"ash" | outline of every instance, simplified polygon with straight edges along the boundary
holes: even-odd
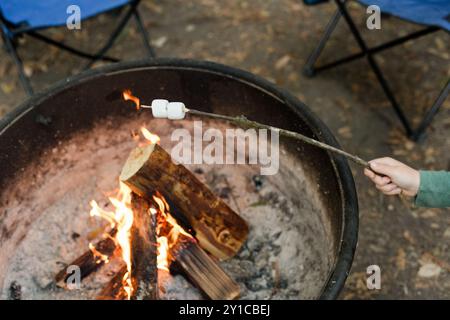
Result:
[[[129,153],[136,145],[130,133],[143,125],[161,137],[161,145],[168,150],[175,144],[169,140],[172,130],[178,127],[192,129],[191,121],[152,120],[147,114],[136,119],[124,121],[119,127],[116,123],[104,123],[88,132],[81,133],[47,152],[39,163],[24,169],[23,174],[28,179],[18,179],[1,196],[1,210],[5,212],[3,223],[9,230],[9,237],[0,244],[0,299],[11,299],[11,285],[19,286],[21,299],[94,299],[122,264],[118,257],[83,280],[80,290],[66,290],[55,287],[52,280],[54,276],[62,267],[87,250],[89,241],[95,243],[102,235],[106,227],[105,221],[89,217],[89,201],[94,199],[107,208],[107,192],[113,195],[118,186],[118,176]],[[223,268],[241,286],[241,299],[312,299],[319,296],[334,263],[330,223],[326,220],[327,213],[319,198],[320,188],[305,172],[301,163],[280,146],[280,172],[273,176],[259,176],[259,167],[252,165],[204,165],[186,166],[192,171],[232,208],[248,222],[250,229],[249,238],[236,257],[220,263]],[[203,299],[203,295],[182,276],[160,271],[158,277],[161,299]],[[215,122],[203,123],[204,127],[226,127]]]

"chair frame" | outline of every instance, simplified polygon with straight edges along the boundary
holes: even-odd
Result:
[[[387,98],[390,102],[406,133],[409,138],[415,141],[421,140],[424,136],[426,130],[449,94],[450,90],[450,79],[448,80],[431,107],[427,110],[418,127],[414,129],[411,123],[405,115],[403,109],[397,100],[394,94],[374,57],[375,54],[406,42],[435,32],[441,30],[439,27],[431,26],[371,48],[366,43],[348,11],[346,6],[347,0],[334,0],[337,6],[337,10],[326,27],[325,31],[318,44],[307,60],[304,69],[304,74],[310,78],[319,72],[353,61],[363,57],[366,57],[370,66],[382,88]],[[315,66],[318,59],[331,35],[335,29],[341,17],[343,17],[349,28],[360,49],[360,52],[320,66]]]
[[[114,29],[111,35],[104,45],[96,53],[89,53],[55,40],[36,31],[36,29],[22,28],[12,25],[0,14],[0,31],[7,51],[12,58],[19,72],[19,79],[26,93],[31,96],[34,92],[29,77],[25,74],[23,62],[17,51],[18,45],[17,38],[23,35],[27,35],[35,39],[46,43],[50,45],[78,56],[89,60],[83,69],[88,69],[96,62],[100,60],[111,62],[116,62],[121,61],[117,58],[111,57],[106,54],[113,45],[131,18],[134,17],[145,47],[150,57],[155,57],[155,53],[149,41],[149,35],[144,26],[138,10],[138,6],[141,0],[132,0],[127,3],[119,7],[101,13],[105,13],[117,9],[126,10],[125,14]],[[11,37],[6,34],[5,30],[8,30],[12,35]]]

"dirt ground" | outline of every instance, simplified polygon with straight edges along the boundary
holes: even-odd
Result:
[[[450,98],[446,101],[423,142],[416,144],[405,138],[400,125],[365,59],[324,72],[311,79],[304,77],[301,72],[304,63],[320,37],[326,23],[335,9],[334,3],[307,7],[299,0],[191,0],[145,0],[140,10],[158,56],[204,59],[223,63],[253,72],[288,90],[308,105],[332,130],[344,148],[367,159],[389,155],[406,162],[417,168],[450,170],[450,140],[448,136],[450,128]],[[341,299],[450,298],[450,213],[448,209],[432,209],[414,208],[410,200],[397,197],[383,197],[367,181],[358,167],[352,167],[358,191],[360,210],[359,243],[352,271],[341,295]],[[433,101],[450,76],[450,53],[449,34],[439,32],[382,53],[377,58],[410,118],[417,124],[424,111]],[[31,75],[34,87],[40,90],[69,75],[79,73],[84,62],[78,58],[24,37],[19,53],[24,57],[26,72]],[[97,48],[119,15],[114,13],[83,22],[81,31],[68,31],[64,28],[48,30],[47,34],[87,50]],[[10,111],[26,98],[19,84],[13,62],[4,50],[0,50],[0,116]],[[341,22],[323,54],[321,61],[328,61],[359,50],[345,23]],[[420,28],[394,18],[382,18],[382,30],[370,31],[364,28],[364,36],[370,44],[376,44]],[[141,58],[146,54],[133,21],[110,53],[126,60]],[[366,267],[375,264],[381,267],[381,290],[368,290],[366,286]],[[360,28],[365,25],[365,9],[353,2],[350,10]]]

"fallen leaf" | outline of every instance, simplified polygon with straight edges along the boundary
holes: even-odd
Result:
[[[165,36],[162,36],[156,39],[152,40],[152,45],[156,47],[157,48],[162,48],[167,41],[169,39]]]
[[[185,29],[186,32],[191,32],[195,30],[195,25],[192,24],[188,24]]]
[[[427,278],[436,277],[440,274],[442,270],[439,266],[435,264],[430,262],[431,263],[427,263],[421,266],[418,272],[418,276],[423,278]]]
[[[412,244],[416,243],[415,242],[414,238],[411,236],[410,232],[406,230],[405,232],[404,230],[403,236],[406,240]]]
[[[293,3],[288,6],[290,6],[290,10],[296,12],[300,11],[302,10],[302,6],[298,3]]]
[[[291,58],[289,55],[284,55],[284,56],[277,60],[277,62],[275,64],[275,69],[278,70],[282,69],[283,68],[288,64]]]
[[[432,147],[428,147],[425,151],[425,163],[427,164],[431,164],[435,162],[436,160],[436,149],[435,149]]]
[[[444,41],[439,37],[437,37],[435,38],[435,42],[436,44],[438,49],[440,50],[444,50],[446,49],[446,45]]]
[[[437,223],[431,223],[430,226],[432,229],[440,229],[440,225]]]
[[[427,209],[429,210],[425,210],[424,212],[420,213],[420,217],[423,218],[427,219],[428,218],[432,218],[436,217],[436,214],[435,210],[431,209]]]
[[[335,100],[338,106],[344,109],[345,110],[351,109],[350,108],[351,106],[350,105],[346,100],[342,99],[341,100],[340,98]]]
[[[32,66],[28,64],[24,64],[23,68],[24,72],[27,77],[31,77],[33,74],[33,70]]]
[[[450,227],[448,227],[444,232],[443,236],[446,238],[450,238]]]
[[[406,266],[406,255],[405,251],[401,248],[399,248],[397,253],[396,260],[396,265],[399,270],[405,270]]]
[[[5,94],[9,94],[10,93],[14,90],[14,86],[12,84],[8,83],[1,83],[0,87]]]
[[[351,129],[349,126],[345,126],[338,129],[338,134],[343,137],[343,138],[348,139],[352,138],[352,134]]]
[[[405,142],[405,148],[409,151],[410,151],[415,147],[415,143],[409,140]]]

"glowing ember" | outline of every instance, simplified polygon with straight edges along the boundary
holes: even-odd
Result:
[[[131,90],[124,90],[122,94],[124,99],[127,101],[130,100],[134,102],[137,110],[141,109],[140,108],[140,99],[132,95],[132,94]]]
[[[95,201],[91,201],[92,208],[90,212],[91,216],[98,216],[105,219],[111,223],[112,227],[117,228],[116,240],[121,249],[122,258],[125,263],[127,268],[127,272],[124,277],[123,286],[129,300],[132,294],[131,271],[131,259],[130,232],[133,222],[133,213],[131,209],[131,190],[124,184],[120,182],[120,188],[117,197],[110,197],[109,199],[115,210],[114,212],[102,210]]]
[[[108,263],[109,261],[109,259],[107,255],[105,255],[98,251],[92,243],[89,243],[89,248],[93,254],[96,259],[96,263],[99,264],[102,262]]]

